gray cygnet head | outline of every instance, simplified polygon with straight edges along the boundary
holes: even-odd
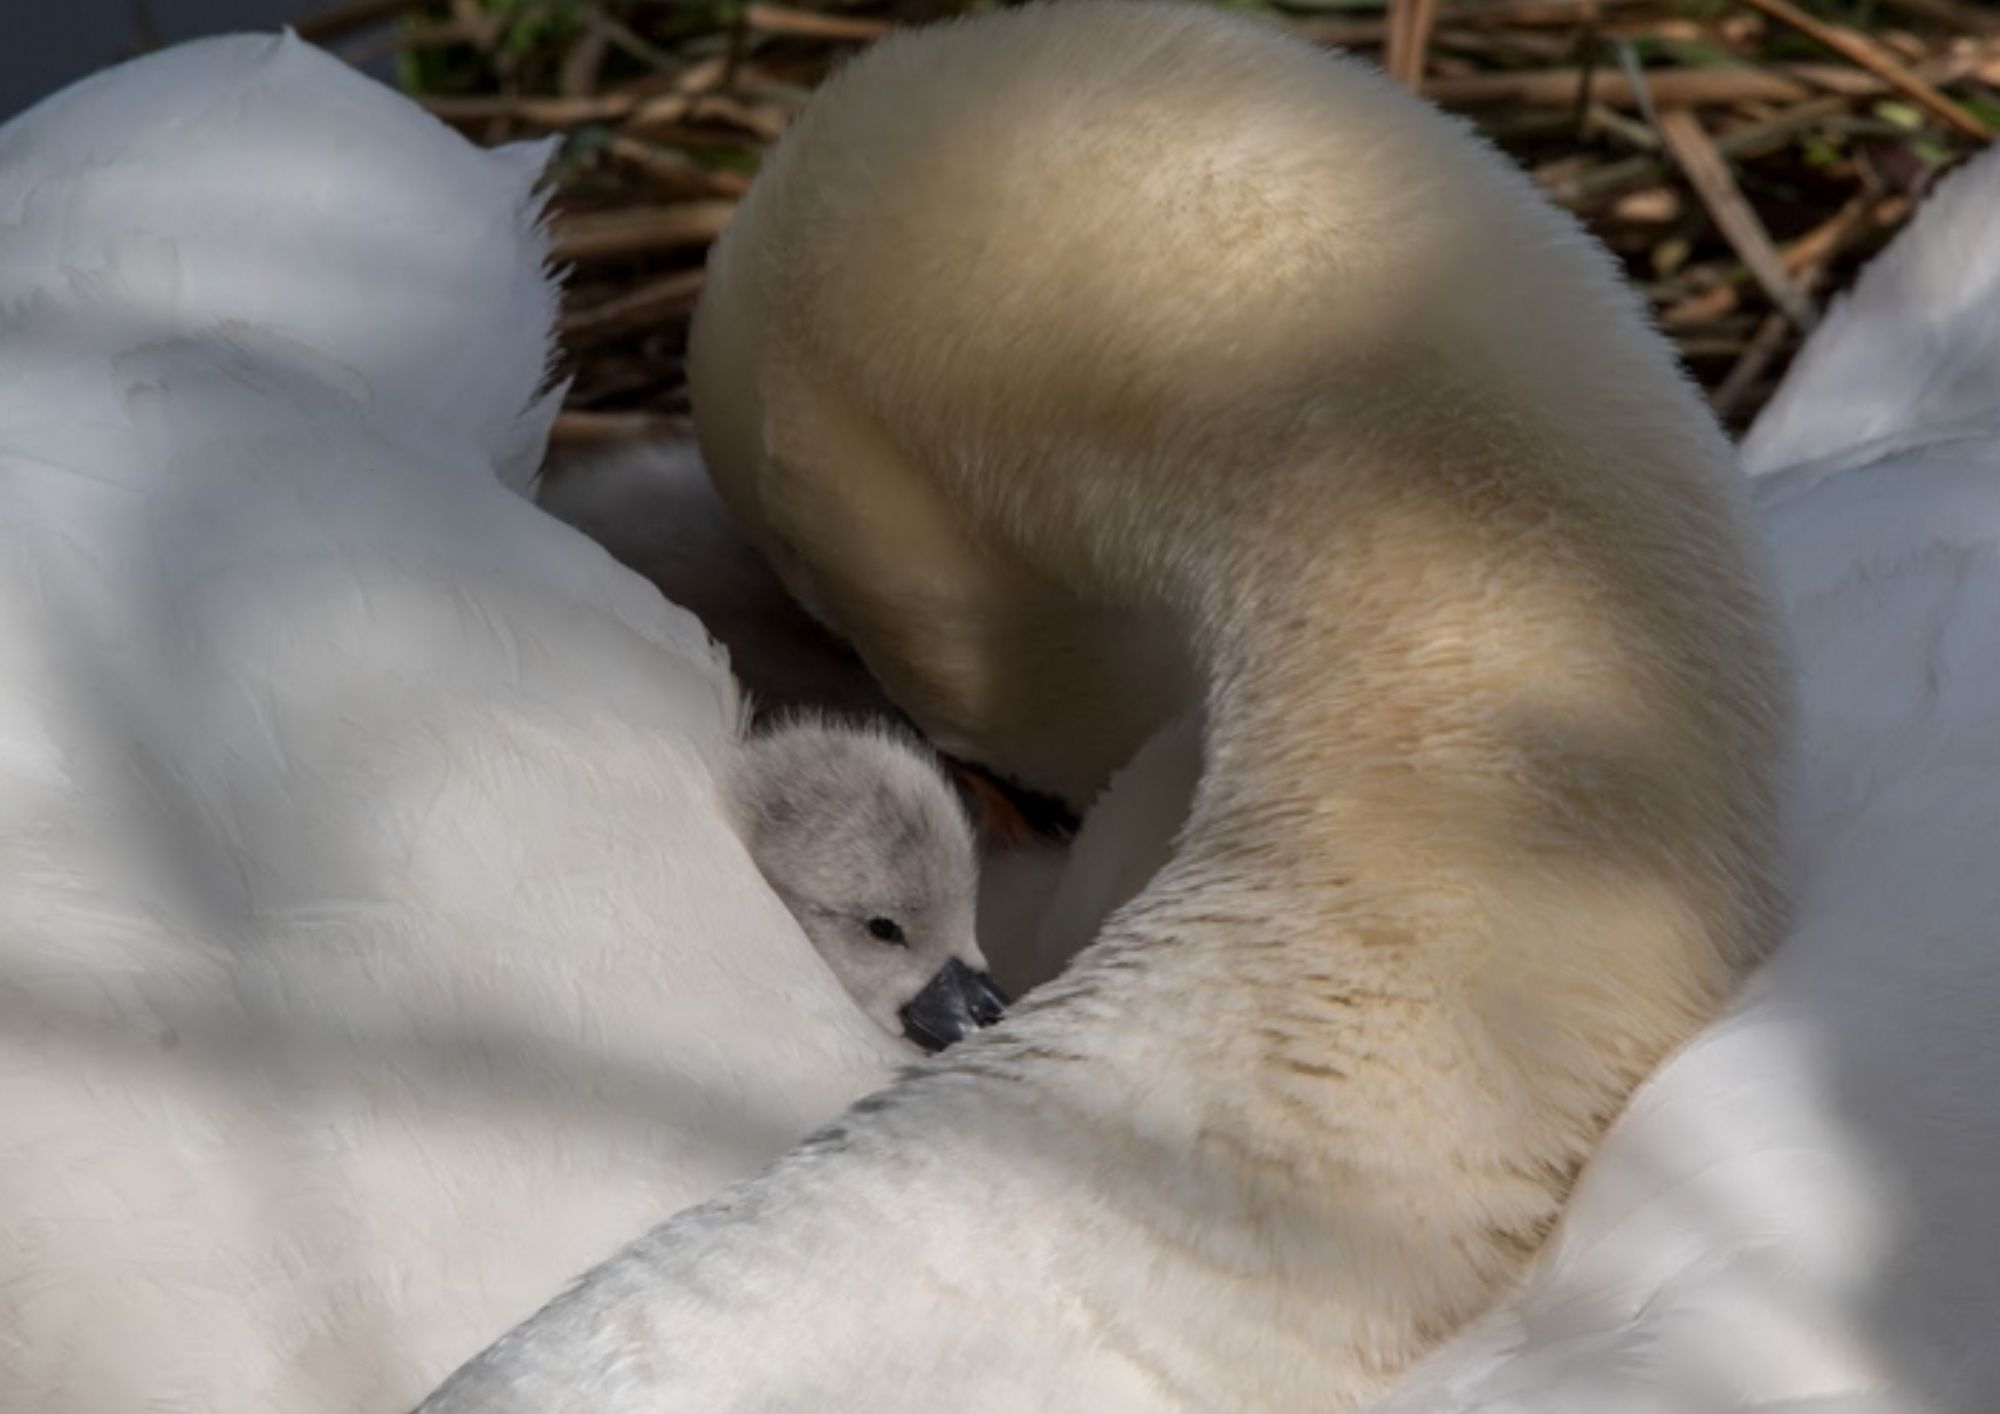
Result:
[[[928,751],[888,729],[807,719],[788,722],[746,736],[736,752],[727,789],[740,832],[757,865],[850,994],[885,1029],[933,1052],[1000,1018],[1007,1001],[988,972],[975,935],[977,857],[971,824],[952,787]]]

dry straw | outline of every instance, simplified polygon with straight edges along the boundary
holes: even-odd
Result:
[[[1444,105],[1464,111],[1603,237],[1622,260],[1726,420],[1740,427],[1761,405],[1826,301],[1894,231],[1933,182],[2000,128],[2000,11],[1965,0],[1292,0],[1263,7],[1316,42],[1355,50]],[[786,5],[703,0],[347,0],[299,24],[301,34],[360,58],[394,54],[406,84],[440,116],[483,142],[554,132],[567,137],[556,172],[556,254],[572,268],[563,332],[574,378],[563,438],[597,442],[685,427],[684,340],[706,246],[724,228],[761,155],[832,65],[899,25],[973,7],[970,0],[822,0]]]

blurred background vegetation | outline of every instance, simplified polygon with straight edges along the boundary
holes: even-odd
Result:
[[[1523,165],[1550,197],[1579,214],[1620,258],[1725,420],[1739,429],[1757,411],[1829,298],[1893,234],[1933,182],[2000,131],[2000,5],[1972,0],[1215,0],[1273,15],[1316,43],[1357,51],[1468,118]],[[829,68],[897,25],[995,7],[1002,0],[425,0],[350,0],[313,15],[299,29],[364,64],[390,63],[405,88],[480,142],[559,133],[555,230],[558,258],[573,267],[563,334],[576,384],[558,435],[569,443],[648,435],[685,426],[682,343],[706,251],[772,143]]]

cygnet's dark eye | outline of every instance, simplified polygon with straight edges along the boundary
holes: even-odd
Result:
[[[904,932],[898,923],[888,917],[876,916],[868,919],[866,925],[867,930],[872,937],[889,944],[906,946],[907,942]]]

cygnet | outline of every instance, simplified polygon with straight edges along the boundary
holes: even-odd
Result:
[[[842,984],[873,1020],[930,1052],[1001,1018],[1007,1000],[990,974],[975,933],[978,867],[972,826],[955,792],[927,750],[887,727],[802,717],[747,735],[736,755],[726,785],[732,815],[753,859]]]

